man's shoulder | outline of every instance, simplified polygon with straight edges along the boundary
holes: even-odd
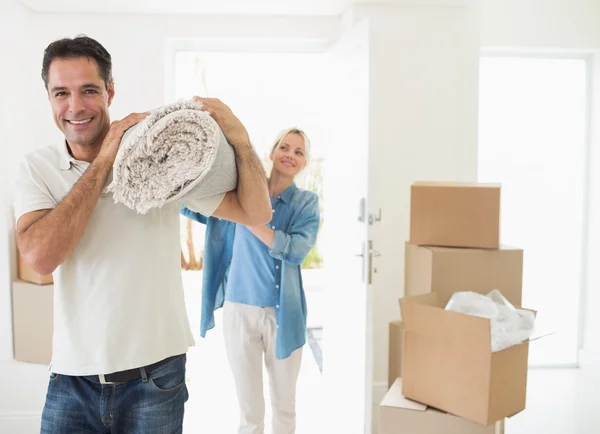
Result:
[[[58,150],[56,145],[49,145],[44,147],[32,150],[28,152],[22,157],[21,162],[23,165],[31,167],[39,168],[42,166],[48,167],[49,166],[58,166]]]
[[[55,162],[58,160],[58,150],[56,145],[49,145],[28,152],[23,156],[22,161],[29,164],[36,165],[40,163],[44,163]]]

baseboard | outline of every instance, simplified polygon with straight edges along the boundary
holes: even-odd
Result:
[[[39,433],[41,422],[41,413],[37,412],[15,412],[11,413],[0,413],[0,433],[36,434]]]
[[[372,403],[374,407],[378,407],[380,403],[389,389],[387,383],[388,382],[378,382],[373,384],[372,393]]]
[[[372,391],[372,429],[371,433],[378,433],[379,421],[379,406],[384,397],[388,390],[387,382],[378,382],[373,384]]]

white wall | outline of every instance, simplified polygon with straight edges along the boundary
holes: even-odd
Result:
[[[0,124],[3,135],[0,157],[4,165],[0,205],[4,207],[1,217],[8,215],[7,182],[14,174],[15,162],[25,151],[48,144],[59,136],[52,122],[39,72],[43,49],[51,40],[84,32],[104,43],[114,56],[117,94],[112,112],[114,118],[163,103],[165,73],[163,65],[164,42],[167,37],[229,38],[334,40],[337,35],[338,21],[333,18],[229,17],[104,15],[32,15],[12,0],[4,0],[0,7],[0,40],[3,56],[0,78],[5,87],[0,102]],[[373,73],[382,75],[386,81],[373,82],[373,101],[381,105],[372,112],[371,122],[378,126],[370,138],[384,148],[382,166],[393,170],[406,161],[424,161],[434,142],[443,138],[423,123],[410,124],[411,109],[424,114],[431,102],[437,116],[446,108],[434,105],[433,90],[421,84],[413,88],[406,80],[422,83],[420,76],[423,67],[446,68],[445,60],[452,62],[453,54],[470,56],[471,44],[465,40],[448,52],[420,63],[400,62],[393,49],[380,43],[389,39],[400,46],[420,34],[423,43],[414,47],[442,49],[444,40],[430,39],[418,23],[426,27],[432,25],[404,18],[402,27],[391,21],[394,15],[380,16],[374,24]],[[507,47],[529,49],[596,49],[596,59],[600,59],[600,2],[593,0],[481,0],[481,43],[483,47]],[[457,120],[463,132],[453,131],[451,122],[443,124],[464,154],[449,166],[435,159],[428,170],[416,172],[409,168],[398,177],[377,178],[380,185],[396,184],[402,188],[395,195],[395,205],[385,208],[379,231],[386,231],[391,224],[401,227],[400,235],[383,241],[378,268],[390,270],[384,285],[378,289],[375,317],[376,355],[375,381],[385,381],[387,366],[387,322],[397,317],[397,297],[401,295],[403,250],[402,244],[408,233],[408,183],[411,178],[437,178],[468,179],[473,176],[476,154],[472,152],[474,128],[469,129],[473,114],[468,108]],[[0,361],[12,358],[10,319],[9,252],[13,250],[8,240],[10,225],[5,219],[8,231],[0,231]],[[600,317],[592,313],[600,303],[600,272],[589,267],[587,331],[586,344],[600,343]],[[594,147],[592,155],[592,221],[600,222],[600,176],[593,175],[600,173],[600,108],[594,114]],[[600,254],[600,224],[590,227],[590,265]],[[403,96],[423,92],[423,105],[402,106]],[[600,107],[600,62],[596,60],[595,83],[595,107]],[[457,20],[444,21],[450,41],[457,42]],[[425,147],[416,149],[409,145],[426,132]],[[24,400],[13,407],[30,411],[32,404]],[[451,69],[457,78],[477,80],[471,74],[459,75],[457,69]],[[386,82],[398,85],[397,89],[387,97]],[[437,85],[445,87],[453,77],[449,76]],[[380,201],[385,190],[376,192],[376,201]],[[473,65],[463,63],[466,70],[473,71]],[[431,28],[431,35],[439,34],[439,29]],[[463,134],[464,142],[458,139]]]
[[[422,7],[417,0],[408,5],[372,6],[355,9],[353,16],[354,21],[368,15],[371,24],[369,143],[372,149],[370,167],[374,174],[372,212],[382,207],[382,220],[374,225],[374,249],[382,254],[374,262],[378,270],[373,279],[374,322],[373,327],[374,353],[374,405],[379,402],[381,391],[386,389],[388,360],[388,324],[400,317],[398,299],[403,296],[404,276],[404,244],[409,236],[410,185],[417,180],[471,181],[477,180],[477,83],[479,48],[478,9],[475,1],[428,2]]]
[[[414,179],[476,180],[477,149],[477,104],[477,71],[475,50],[480,46],[485,49],[513,49],[536,52],[563,52],[584,51],[592,53],[600,47],[600,2],[596,0],[482,0],[472,3],[469,14],[480,14],[479,21],[451,6],[431,12],[444,1],[425,1],[429,6],[419,6],[419,0],[414,0],[393,6],[357,8],[346,17],[345,25],[364,16],[371,17],[373,36],[371,52],[372,106],[370,143],[381,151],[376,151],[375,208],[384,203],[382,222],[375,228],[376,248],[383,255],[376,260],[374,329],[375,361],[373,380],[376,388],[386,381],[387,370],[388,322],[399,317],[397,299],[403,292],[403,243],[408,235],[409,183]],[[593,314],[600,301],[600,270],[591,266],[600,256],[600,224],[590,226],[590,243],[585,344],[588,349],[588,358],[594,355],[600,358],[600,317]],[[593,123],[594,127],[592,161],[591,222],[600,222],[600,176],[592,174],[600,172],[600,109],[596,109]],[[600,72],[596,69],[594,107],[600,107]],[[441,115],[462,97],[462,110]],[[442,33],[446,39],[437,39]],[[479,39],[478,46],[472,44]]]
[[[551,49],[587,49],[600,47],[600,3],[596,0],[481,0],[481,41],[483,47],[514,47]]]
[[[111,111],[112,118],[120,118],[132,111],[146,110],[163,104],[165,91],[165,53],[167,40],[192,38],[213,39],[276,40],[284,44],[286,40],[329,41],[337,37],[337,22],[335,18],[297,17],[274,17],[145,15],[55,15],[37,14],[30,17],[30,21],[35,30],[33,37],[33,51],[28,55],[39,62],[45,46],[54,39],[83,32],[101,42],[113,56],[114,72],[117,93]],[[35,94],[36,101],[40,102],[37,114],[46,121],[45,128],[35,132],[34,140],[45,143],[49,134],[57,134],[50,118],[48,104],[43,102],[45,95],[40,87]]]
[[[600,41],[592,59],[592,87],[593,93],[591,97],[592,104],[591,135],[591,148],[589,168],[590,172],[589,208],[590,212],[589,219],[587,274],[587,287],[583,302],[584,326],[582,363],[600,363],[600,316],[597,309],[600,305],[600,269],[597,264],[600,257]]]
[[[337,35],[337,20],[333,18],[320,18],[302,17],[298,18],[221,16],[212,17],[162,15],[77,15],[31,14],[24,10],[13,0],[8,0],[9,9],[0,16],[7,22],[1,28],[3,41],[16,40],[14,35],[17,31],[24,37],[24,42],[18,42],[3,59],[14,59],[13,68],[2,68],[2,72],[9,74],[3,83],[9,83],[1,102],[11,105],[3,109],[2,121],[7,122],[8,139],[4,136],[3,159],[7,166],[9,180],[14,174],[14,163],[27,151],[53,143],[60,135],[52,120],[49,106],[43,84],[39,76],[43,51],[50,41],[63,37],[84,33],[100,41],[113,55],[116,96],[111,111],[112,119],[120,118],[133,111],[145,110],[164,104],[165,71],[164,60],[166,40],[170,38],[228,38],[289,40],[333,40]],[[5,309],[8,289],[3,288],[0,300],[0,309]],[[6,343],[0,349],[0,359],[6,358]],[[6,287],[8,278],[1,282]],[[5,261],[5,257],[0,254],[0,260]]]
[[[537,53],[586,53],[591,56],[592,72],[590,103],[592,109],[590,170],[588,259],[586,264],[587,270],[587,282],[583,308],[584,324],[582,363],[589,363],[600,360],[600,317],[597,313],[597,308],[600,304],[600,270],[597,265],[600,258],[600,171],[600,1],[596,0],[481,0],[481,35],[482,47],[489,50],[504,49]]]
[[[41,121],[34,116],[35,103],[31,101],[32,87],[41,84],[37,81],[33,82],[24,78],[35,76],[33,59],[27,57],[31,50],[30,37],[31,25],[27,11],[14,1],[5,1],[0,4],[0,51],[2,55],[2,66],[0,70],[0,82],[3,86],[3,95],[0,99],[0,128],[3,137],[0,147],[0,160],[2,167],[0,174],[0,251],[0,389],[4,392],[0,396],[0,432],[34,432],[39,429],[39,413],[44,395],[44,381],[47,371],[44,367],[23,365],[19,366],[8,361],[12,356],[12,329],[10,285],[14,262],[10,258],[13,254],[10,241],[13,231],[8,202],[10,173],[14,173],[15,157],[30,147],[32,132]]]
[[[2,58],[0,81],[3,85],[3,93],[0,99],[0,129],[3,133],[0,148],[0,159],[3,164],[0,204],[2,220],[0,224],[8,230],[0,230],[0,390],[8,390],[12,393],[0,398],[0,432],[24,432],[10,427],[29,422],[36,427],[36,421],[29,418],[39,413],[46,382],[33,381],[47,375],[44,367],[15,364],[12,360],[12,342],[9,268],[14,266],[14,246],[10,199],[7,189],[16,172],[16,165],[24,152],[53,143],[61,137],[53,122],[40,74],[43,50],[52,40],[84,33],[100,41],[113,55],[116,96],[111,111],[112,119],[121,118],[130,112],[144,110],[164,104],[165,86],[165,70],[164,61],[166,42],[169,38],[243,39],[247,42],[268,40],[283,44],[287,41],[329,42],[337,37],[339,25],[336,17],[313,17],[217,16],[34,14],[25,9],[15,0],[1,0],[0,5],[0,38]],[[15,372],[33,379],[20,388],[10,382]]]
[[[33,124],[31,114],[32,105],[28,97],[29,93],[22,78],[30,68],[30,62],[22,56],[22,51],[28,52],[29,42],[27,36],[29,29],[28,15],[25,9],[12,1],[3,3],[0,7],[0,50],[2,54],[2,66],[0,70],[0,81],[3,87],[3,95],[0,99],[0,129],[3,133],[2,143],[0,147],[0,159],[2,166],[0,177],[0,229],[0,288],[0,361],[12,358],[12,328],[10,299],[11,263],[9,259],[10,252],[8,239],[12,230],[12,223],[7,219],[8,211],[4,205],[8,202],[8,182],[14,161],[10,159],[13,153],[20,153],[20,149],[28,146]],[[19,30],[18,36],[15,35],[15,29]]]

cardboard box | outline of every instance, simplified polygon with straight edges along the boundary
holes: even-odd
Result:
[[[54,285],[46,285],[42,286],[26,282],[18,281],[13,283],[12,288],[13,339],[14,345],[14,359],[19,361],[47,365],[51,363],[52,353],[53,325],[53,301]]]
[[[404,329],[402,320],[398,320],[389,323],[389,341],[388,364],[388,388],[391,387],[398,377],[401,377],[401,367],[402,357],[403,337]]]
[[[402,394],[401,381],[398,377],[380,404],[379,434],[386,434],[504,434],[504,422],[500,421],[493,425],[486,426],[440,411],[419,403],[406,399]]]
[[[24,263],[18,251],[17,250],[18,274],[18,278],[23,281],[34,283],[40,285],[53,284],[53,275],[42,275],[31,268]]]
[[[497,249],[500,244],[500,185],[494,184],[423,182],[418,182],[411,185],[411,199],[410,240],[412,244]]]
[[[405,329],[402,368],[403,392],[406,397],[467,419],[486,425],[514,415],[525,409],[529,342],[519,344],[502,351],[492,353],[490,323],[488,319],[441,309],[436,292],[423,295],[400,299],[401,310]]]
[[[522,300],[523,258],[523,250],[504,246],[497,250],[419,246],[406,242],[405,249],[405,295],[409,296],[437,292],[440,303],[445,306],[453,293],[459,291],[472,291],[483,294],[487,294],[494,289],[498,289],[514,306],[521,306]]]

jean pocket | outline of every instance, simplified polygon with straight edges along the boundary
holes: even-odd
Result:
[[[185,368],[186,356],[184,355],[179,357],[166,365],[155,370],[149,376],[149,383],[162,392],[168,392],[179,391],[185,384],[185,376],[186,372]]]

